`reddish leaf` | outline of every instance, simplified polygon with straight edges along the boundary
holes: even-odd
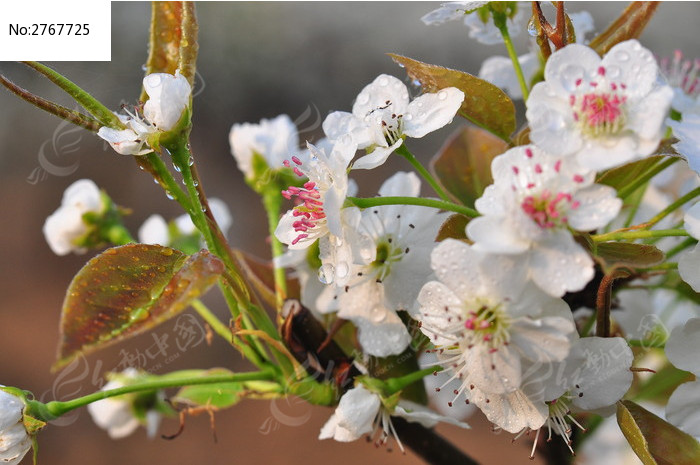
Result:
[[[664,253],[653,245],[633,243],[609,242],[605,242],[597,245],[596,250],[596,258],[605,272],[608,273],[615,269],[625,268],[633,270],[639,268],[647,268],[661,263],[664,259]]]
[[[485,188],[493,182],[491,171],[491,162],[498,155],[506,151],[509,146],[503,141],[482,129],[466,126],[453,134],[443,146],[431,162],[431,168],[443,186],[457,199],[465,205],[474,205],[474,201],[482,195]]]
[[[241,266],[241,270],[245,275],[247,279],[253,286],[258,293],[261,299],[273,307],[277,306],[276,299],[273,267],[271,264],[241,250],[234,250],[235,253]],[[300,299],[300,285],[298,279],[294,278],[287,278],[287,298]]]
[[[479,126],[506,140],[515,129],[515,108],[511,99],[501,89],[486,81],[465,72],[428,64],[395,54],[389,54],[395,62],[404,67],[409,77],[419,81],[426,92],[435,92],[442,88],[455,87],[464,92],[465,98],[459,111],[460,115]]]
[[[598,54],[602,56],[616,44],[631,39],[638,38],[654,14],[659,5],[658,1],[653,2],[632,2],[608,28],[590,42],[590,47],[594,49]]]
[[[207,251],[202,251],[190,256],[174,249],[155,245],[131,244],[109,249],[89,261],[78,273],[69,286],[61,315],[61,340],[57,362],[53,368],[57,369],[68,363],[79,354],[87,353],[148,330],[174,316],[186,308],[190,301],[196,298],[208,289],[224,271],[223,263]]]
[[[467,240],[466,231],[466,226],[471,219],[461,214],[452,214],[441,226],[435,239],[437,243],[448,238],[463,240]]]

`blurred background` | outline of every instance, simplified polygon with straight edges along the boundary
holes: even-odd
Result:
[[[318,140],[321,120],[332,110],[350,110],[355,95],[381,72],[406,77],[384,53],[394,52],[427,62],[477,73],[483,60],[493,54],[506,55],[502,45],[484,46],[468,38],[466,27],[460,21],[429,28],[419,18],[440,4],[419,2],[295,3],[208,2],[197,4],[200,27],[199,77],[195,92],[192,146],[207,193],[227,201],[235,219],[229,234],[232,244],[267,258],[265,215],[256,196],[245,184],[228,149],[228,132],[233,123],[252,122],[286,113],[298,121],[302,140]],[[40,231],[46,217],[58,207],[63,190],[78,178],[91,178],[120,205],[134,209],[126,221],[133,233],[152,212],[171,218],[182,213],[129,157],[118,155],[90,133],[66,125],[5,92],[0,92],[0,218],[4,217],[0,243],[0,382],[30,390],[40,399],[67,399],[99,388],[103,373],[154,346],[154,335],[175,337],[174,322],[158,327],[153,334],[146,334],[88,357],[72,369],[53,374],[48,370],[54,361],[61,304],[68,284],[89,256],[53,256]],[[248,401],[216,415],[216,443],[206,414],[188,419],[183,434],[173,441],[147,439],[144,430],[117,442],[95,427],[84,409],[41,432],[39,461],[52,464],[95,463],[105,464],[146,463],[198,464],[203,463],[355,464],[361,461],[405,464],[422,463],[411,452],[390,454],[362,441],[346,444],[317,440],[319,430],[332,410],[312,407],[294,400],[276,402]],[[145,60],[150,6],[139,2],[112,3],[112,62],[49,63],[115,110],[122,103],[136,103]],[[678,48],[692,59],[697,51],[697,25],[700,21],[700,3],[663,2],[641,41],[659,57],[669,56]],[[472,432],[440,425],[437,429],[483,464],[509,463],[528,464],[530,440],[523,438],[511,446],[511,435],[492,433],[480,415],[471,416]],[[237,353],[217,340],[210,347],[200,340],[183,349],[173,344],[148,358],[145,368],[157,373],[196,367],[246,368]],[[0,71],[22,86],[52,100],[71,104],[55,87],[16,63],[1,63]],[[372,196],[389,173],[409,168],[403,159],[392,158],[380,169],[356,175],[363,196]],[[618,2],[568,3],[569,11],[589,10],[599,31],[606,27],[626,5]],[[465,122],[457,117],[453,124],[420,140],[409,140],[410,149],[426,163],[449,134]],[[171,435],[178,429],[177,421],[165,420],[160,432]],[[528,41],[524,30],[516,40],[521,51],[527,51]],[[209,302],[223,318],[227,311],[214,296]]]

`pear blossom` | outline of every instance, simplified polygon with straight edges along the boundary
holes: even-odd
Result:
[[[346,221],[352,232],[345,236],[351,252],[341,261],[336,248],[336,260],[329,260],[322,246],[320,257],[323,263],[331,263],[337,277],[340,270],[342,281],[336,279],[338,317],[352,321],[359,330],[358,339],[365,353],[382,357],[401,353],[412,340],[396,311],[401,310],[415,312],[415,300],[422,285],[428,280],[433,271],[427,265],[439,228],[447,216],[427,207],[400,205],[388,205],[369,208],[361,212],[355,207],[346,208],[344,213],[356,219]],[[414,173],[398,172],[384,182],[379,191],[380,196],[399,196],[414,197],[420,194],[420,180]]]
[[[693,250],[685,252],[679,259],[678,268],[680,274],[684,281],[691,285],[694,290],[700,292],[700,245],[696,245]],[[700,203],[696,203],[685,215],[685,227],[688,233],[696,239],[700,239]]]
[[[168,224],[162,216],[157,214],[153,214],[147,218],[138,230],[138,234],[139,242],[145,244],[157,244],[166,246],[170,244],[170,237],[168,229]]]
[[[117,129],[104,126],[99,129],[97,135],[108,142],[117,153],[128,155],[143,155],[153,151],[148,144],[149,137],[159,132],[166,132],[171,130],[181,118],[184,111],[189,104],[191,93],[191,87],[186,78],[176,71],[175,75],[164,73],[152,73],[143,78],[143,87],[149,98],[143,106],[141,117],[136,110],[133,114],[125,110],[128,115],[117,115],[126,128],[122,129]]]
[[[677,152],[684,156],[690,168],[700,175],[700,103],[699,101],[697,108],[682,114],[682,121],[676,121],[668,120],[668,124],[673,131],[673,135],[680,140],[673,145]]]
[[[32,445],[31,437],[28,434],[23,423],[24,402],[16,396],[0,389],[0,462],[12,465],[19,464],[30,449]]]
[[[358,159],[353,165],[353,169],[372,169],[384,163],[390,154],[402,144],[405,137],[420,138],[450,123],[460,107],[464,97],[463,92],[453,87],[445,88],[435,93],[426,93],[409,102],[409,93],[403,82],[393,76],[382,74],[359,93],[353,106],[352,113],[336,111],[329,114],[323,122],[323,129],[328,139],[335,140],[347,134],[352,135],[360,149],[367,149],[368,154]]]
[[[547,152],[574,158],[584,168],[590,170],[603,170],[651,155],[657,148],[664,134],[664,123],[673,95],[671,88],[658,82],[658,67],[651,52],[644,48],[634,39],[617,44],[601,59],[594,50],[579,44],[571,44],[552,54],[545,67],[545,81],[535,85],[528,99],[526,116],[531,130],[530,138],[533,143]]]
[[[681,50],[675,50],[672,61],[666,57],[662,58],[659,64],[662,76],[666,78],[666,82],[671,86],[674,92],[674,97],[672,103],[672,107],[676,110],[682,113],[696,106],[696,100],[700,95],[700,59],[690,60],[684,60]]]
[[[510,394],[521,387],[525,367],[530,363],[546,363],[563,360],[568,355],[570,344],[569,335],[575,330],[570,310],[561,299],[550,297],[525,280],[523,270],[513,261],[504,256],[492,256],[480,253],[461,241],[446,239],[435,248],[431,256],[431,265],[440,281],[431,281],[424,285],[418,297],[420,329],[436,347],[440,362],[452,376],[448,382],[455,378],[461,381],[461,387],[455,391],[453,402],[463,395],[468,399],[474,395],[473,390],[477,389],[487,394]]]
[[[491,56],[482,63],[478,76],[501,88],[514,99],[522,99],[523,96],[519,81],[510,58],[505,56]],[[540,53],[534,39],[531,43],[531,52],[519,55],[518,60],[526,83],[531,83],[541,66]],[[586,34],[594,30],[593,18],[586,10],[569,14],[570,19],[576,33],[576,43],[584,43]]]
[[[579,291],[594,277],[593,262],[586,251],[574,239],[568,228],[584,231],[595,230],[605,225],[616,216],[622,205],[613,188],[593,183],[593,174],[577,167],[573,161],[552,156],[533,146],[520,146],[509,150],[492,161],[492,171],[494,182],[474,204],[482,216],[470,220],[466,232],[477,250],[493,254],[506,254],[525,263],[529,270],[529,277],[543,290],[553,296],[561,296],[568,291]]]
[[[288,199],[295,197],[299,203],[282,217],[275,232],[275,236],[283,243],[287,244],[290,249],[301,249],[309,247],[315,240],[328,234],[342,237],[342,227],[340,213],[348,191],[349,185],[347,172],[348,166],[355,154],[357,145],[351,136],[346,135],[335,142],[329,154],[308,143],[309,153],[303,162],[300,157],[292,156],[291,161],[285,161],[286,165],[290,166],[299,177],[307,177],[308,181],[301,188],[292,186],[281,193]]]
[[[461,19],[466,15],[487,4],[487,1],[470,1],[460,2],[457,1],[451,2],[442,3],[440,7],[428,13],[421,18],[422,22],[427,25],[439,25],[449,21]]]
[[[668,421],[692,436],[700,437],[700,380],[682,383],[673,393],[669,399],[666,408],[666,417]],[[700,365],[696,350],[700,345],[700,318],[689,319],[683,326],[678,326],[672,330],[665,347],[666,354],[670,362],[679,369],[693,373],[696,377],[700,377]]]
[[[135,398],[133,393],[120,396],[106,398],[89,404],[87,408],[93,420],[100,428],[105,429],[111,439],[120,439],[130,435],[143,423],[146,428],[149,437],[154,437],[160,424],[161,416],[156,410],[150,408],[146,411],[144,420],[139,419],[135,414],[133,402]],[[140,374],[135,368],[127,368],[102,387],[102,391],[120,388],[128,384],[129,380],[137,378]]]
[[[86,235],[90,228],[83,218],[84,214],[91,212],[99,213],[104,209],[99,188],[91,179],[81,179],[70,185],[64,192],[60,207],[46,219],[43,229],[44,236],[52,251],[58,255],[66,255],[72,252],[77,253],[84,253],[85,249],[77,245],[75,241]]]
[[[253,156],[257,155],[263,157],[269,168],[273,170],[282,168],[283,162],[299,152],[299,139],[296,126],[288,115],[283,114],[271,119],[263,119],[257,124],[246,123],[233,125],[229,134],[229,140],[232,154],[236,160],[238,167],[248,180],[255,177],[253,166]]]
[[[420,405],[406,401],[400,401],[392,408],[384,403],[379,395],[359,384],[345,393],[341,398],[335,412],[322,428],[318,439],[327,439],[331,438],[341,442],[350,442],[358,439],[368,433],[374,440],[377,446],[386,445],[391,436],[395,439],[401,451],[405,452],[391,420],[391,416],[400,416],[411,422],[417,422],[427,427],[432,427],[439,421],[456,425],[465,428],[470,428],[467,424],[448,417],[441,416]]]

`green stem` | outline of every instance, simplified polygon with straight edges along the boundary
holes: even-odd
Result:
[[[618,192],[618,197],[624,199],[659,173],[678,161],[680,158],[669,158],[662,161],[648,170],[633,182],[622,188]]]
[[[63,402],[59,401],[53,401],[46,404],[47,409],[55,418],[75,409],[100,400],[126,394],[170,388],[194,385],[212,384],[232,382],[257,381],[264,380],[274,380],[274,372],[271,370],[262,370],[257,372],[237,373],[222,375],[198,376],[192,377],[174,378],[170,377],[161,379],[147,380],[140,383],[136,383],[114,389],[104,391],[100,391],[68,401]]]
[[[451,202],[433,199],[413,197],[381,197],[367,198],[347,197],[346,201],[355,206],[362,208],[368,208],[376,206],[389,205],[413,205],[424,206],[459,213],[468,217],[473,218],[481,215],[477,211],[468,207],[456,204]]]
[[[650,230],[615,231],[608,233],[600,234],[591,236],[592,240],[597,243],[602,242],[640,239],[660,237],[683,236],[688,236],[688,232],[683,229],[669,229],[667,230]]]
[[[651,219],[644,225],[644,229],[648,229],[655,225],[667,216],[679,208],[686,203],[692,200],[700,195],[700,187],[698,187],[678,199]]]
[[[287,297],[287,285],[285,272],[283,268],[277,266],[274,259],[280,256],[284,253],[284,248],[282,244],[275,236],[275,231],[278,225],[282,200],[280,190],[276,184],[272,182],[262,193],[264,207],[267,213],[271,247],[276,300],[277,311],[280,311],[284,302]]]
[[[104,231],[103,232],[106,239],[111,243],[115,245],[124,245],[136,242],[129,231],[121,224],[113,224]]]
[[[396,149],[395,153],[402,156],[407,159],[416,170],[430,185],[442,200],[449,202],[450,200],[449,196],[429,172],[406,147],[404,143]]]
[[[627,341],[629,346],[633,347],[648,348],[654,348],[665,349],[665,342],[652,341],[640,340],[636,339],[632,339]]]
[[[527,101],[529,96],[529,89],[519,62],[517,53],[516,52],[507,27],[507,22],[505,14],[498,14],[494,13],[494,23],[501,33],[503,40],[517,77],[520,86],[524,101]]]
[[[233,339],[231,330],[205,305],[199,300],[193,300],[190,304],[205,321],[212,329],[215,332],[224,339],[231,343]]]
[[[666,253],[666,259],[669,259],[674,256],[681,252],[687,248],[692,246],[698,242],[693,237],[688,237],[683,241],[679,244],[671,249]]]
[[[432,366],[400,377],[388,379],[384,382],[388,392],[385,394],[391,395],[422,379],[426,376],[443,370],[443,366]]]
[[[672,262],[668,262],[645,268],[641,269],[638,271],[645,272],[652,271],[675,270],[678,268],[678,263]]]

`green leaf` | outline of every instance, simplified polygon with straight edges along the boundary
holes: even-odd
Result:
[[[233,382],[187,386],[183,387],[171,400],[175,403],[180,403],[192,406],[212,407],[219,409],[230,407],[236,404],[245,397],[252,397],[261,399],[278,397],[280,388],[277,383],[266,381],[249,381],[247,382]],[[198,372],[196,376],[227,375],[234,375],[231,371],[221,368],[215,368],[208,370],[188,370],[192,372]]]
[[[638,405],[631,401],[624,400],[617,403],[617,420],[621,430],[636,454],[645,465],[697,465],[700,461],[700,443],[692,437]]]
[[[658,1],[653,2],[632,2],[606,30],[597,36],[590,42],[589,46],[602,56],[616,44],[631,39],[638,38],[654,14],[659,5]]]
[[[607,185],[614,188],[618,191],[633,182],[657,164],[664,157],[660,156],[653,156],[606,171],[599,176],[596,183]]]
[[[115,114],[87,92],[54,70],[40,63],[26,60],[25,64],[46,77],[60,88],[70,95],[74,100],[82,106],[103,125],[113,128],[119,129],[123,129],[124,125]]]
[[[615,269],[624,268],[631,269],[646,268],[662,263],[665,257],[663,252],[654,246],[645,244],[614,242],[605,242],[597,245],[596,252],[597,259],[606,274]]]
[[[53,368],[55,370],[65,365],[81,353],[88,353],[148,330],[176,315],[187,307],[190,301],[197,298],[211,286],[224,271],[224,265],[218,258],[204,250],[190,256],[174,249],[156,245],[130,244],[109,249],[89,261],[75,276],[68,289],[61,315],[61,339],[57,361]]]
[[[431,168],[440,182],[454,197],[465,205],[472,206],[477,198],[481,197],[486,187],[494,182],[491,173],[491,163],[494,158],[508,149],[508,144],[482,129],[466,126],[454,133],[431,161]]]
[[[442,88],[455,87],[464,92],[465,98],[460,109],[459,114],[473,123],[491,132],[502,139],[508,141],[510,135],[514,132],[516,123],[515,116],[515,108],[511,99],[501,89],[486,81],[465,72],[428,64],[395,54],[388,54],[391,58],[405,69],[410,78],[419,81],[426,92],[435,92]]]

